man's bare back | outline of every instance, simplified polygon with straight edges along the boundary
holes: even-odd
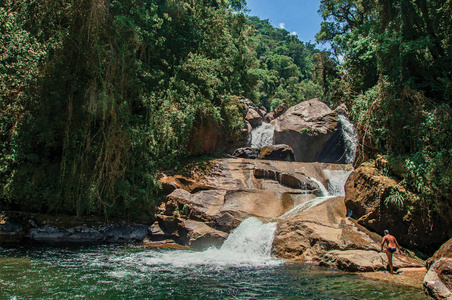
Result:
[[[387,243],[387,247],[390,248],[398,248],[399,246],[397,241],[395,237],[389,234],[385,236],[383,240],[383,243]]]

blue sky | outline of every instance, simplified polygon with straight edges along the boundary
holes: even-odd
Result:
[[[322,18],[318,12],[320,4],[320,0],[247,0],[247,7],[251,11],[247,13],[251,16],[257,16],[261,19],[268,19],[273,26],[279,28],[284,28],[291,33],[296,34],[301,41],[315,43],[315,35],[320,29],[320,25]]]

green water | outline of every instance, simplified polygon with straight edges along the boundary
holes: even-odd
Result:
[[[103,246],[0,248],[0,299],[237,299],[419,299],[426,299],[421,289],[397,286],[334,270],[284,263],[271,258],[265,260],[243,259],[231,257],[217,250],[201,252],[149,248],[129,245]]]

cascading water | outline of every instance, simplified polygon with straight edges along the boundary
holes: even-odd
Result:
[[[322,194],[323,195],[306,201],[296,206],[276,219],[286,219],[300,213],[308,210],[317,205],[337,196],[345,196],[345,192],[344,187],[346,181],[351,172],[350,170],[333,170],[327,169],[323,171],[328,179],[328,190],[318,179],[311,177],[307,177],[312,181],[318,184]]]
[[[357,135],[355,129],[353,125],[348,119],[348,118],[342,115],[338,115],[338,118],[341,124],[342,132],[343,137],[345,145],[345,155],[346,161],[344,161],[348,164],[352,164],[354,160],[358,143],[358,140]]]
[[[260,148],[273,145],[274,143],[274,135],[275,127],[273,124],[267,123],[262,123],[261,125],[253,129],[250,134],[250,146],[254,148]]]
[[[273,259],[271,255],[272,244],[276,227],[276,223],[264,223],[255,217],[250,217],[245,220],[235,229],[231,233],[220,249],[212,247],[207,250],[202,252],[186,251],[178,251],[177,255],[164,252],[146,259],[145,264],[150,265],[169,265],[182,268],[201,266],[258,266],[279,264],[283,262]]]
[[[347,179],[351,172],[351,170],[335,170],[325,169],[324,172],[328,179],[328,194],[332,196],[345,196],[345,192],[344,187]]]

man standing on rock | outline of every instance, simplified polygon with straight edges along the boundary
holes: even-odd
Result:
[[[392,264],[393,253],[395,253],[398,249],[399,254],[401,254],[400,247],[395,237],[391,235],[390,235],[388,230],[385,230],[384,233],[385,235],[382,241],[381,246],[381,251],[383,251],[383,247],[385,243],[387,244],[387,248],[385,250],[387,256],[390,269],[390,273],[393,274],[393,262]]]

